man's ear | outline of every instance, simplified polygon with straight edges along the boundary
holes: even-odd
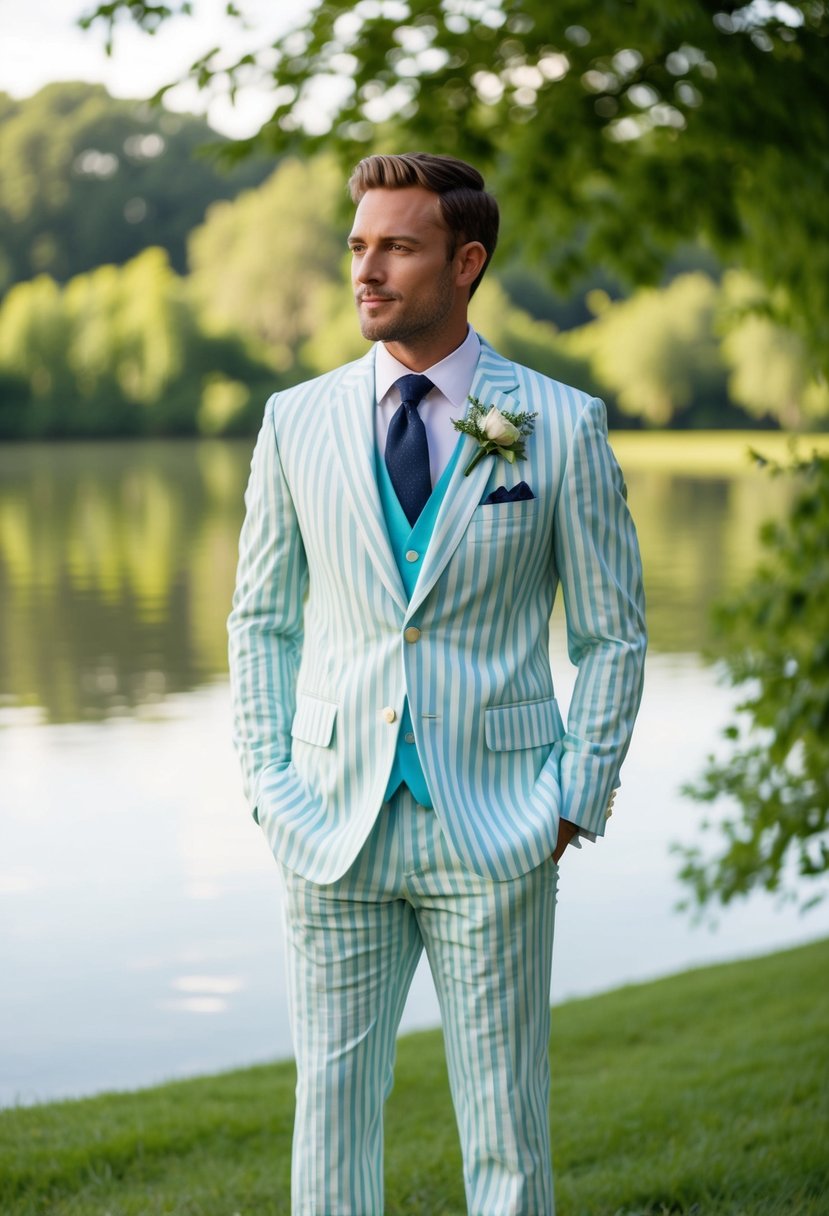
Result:
[[[470,287],[480,273],[487,260],[487,254],[482,242],[472,241],[459,246],[455,253],[456,275],[456,285]]]

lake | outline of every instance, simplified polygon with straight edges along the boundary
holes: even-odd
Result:
[[[11,1104],[137,1086],[291,1054],[283,978],[280,896],[275,865],[243,802],[231,740],[225,633],[251,443],[171,441],[157,443],[6,446],[0,453],[0,927],[0,1103]],[[561,873],[552,998],[557,1001],[710,961],[754,954],[829,934],[829,908],[803,915],[760,895],[718,914],[718,926],[696,925],[673,909],[681,895],[669,844],[696,838],[703,811],[678,792],[717,747],[734,698],[702,660],[712,600],[745,576],[758,554],[756,533],[760,520],[785,510],[786,486],[755,471],[740,456],[748,436],[620,436],[615,442],[626,473],[645,563],[652,641],[643,709],[606,840],[567,854]],[[404,1028],[437,1024],[437,1006],[427,971],[420,969],[406,1010]],[[557,608],[551,650],[561,699],[566,702],[573,680]]]

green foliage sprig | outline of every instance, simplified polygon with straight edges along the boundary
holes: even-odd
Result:
[[[706,856],[698,845],[674,847],[684,860],[680,876],[698,907],[716,901],[724,904],[757,888],[784,893],[793,874],[816,880],[829,874],[829,544],[829,455],[815,453],[808,459],[795,459],[786,467],[754,455],[755,460],[775,475],[797,478],[797,491],[787,521],[766,523],[760,534],[766,557],[744,589],[719,608],[717,626],[725,644],[724,668],[729,684],[748,691],[723,733],[731,753],[723,760],[710,755],[701,777],[682,790],[693,799],[710,804],[725,798],[738,812],[702,825],[704,830],[719,832],[722,848],[717,856]],[[809,906],[824,897],[819,890],[803,906]]]
[[[453,420],[454,429],[475,439],[481,446],[465,470],[463,475],[468,476],[480,461],[487,455],[500,455],[511,464],[525,456],[525,440],[532,432],[537,414],[525,411],[516,412],[501,410],[494,406],[487,406],[477,398],[469,396],[470,407],[465,418]]]

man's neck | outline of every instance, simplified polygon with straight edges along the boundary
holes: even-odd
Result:
[[[442,334],[431,336],[422,342],[387,342],[383,344],[389,353],[402,364],[413,372],[420,373],[442,361],[460,347],[466,339],[468,331],[468,322],[465,315],[460,323],[448,327]]]

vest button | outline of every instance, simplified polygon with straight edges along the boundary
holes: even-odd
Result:
[[[397,717],[396,712],[393,707],[384,707],[382,711],[382,716],[385,722],[390,724],[394,723]]]
[[[420,639],[421,635],[420,629],[414,626],[409,626],[404,632],[404,638],[409,643],[415,643]]]
[[[405,732],[404,739],[407,744],[415,744],[415,736],[413,732]]]
[[[418,551],[412,550],[408,550],[405,554],[405,558],[407,562],[413,563],[419,560],[420,555]]]

